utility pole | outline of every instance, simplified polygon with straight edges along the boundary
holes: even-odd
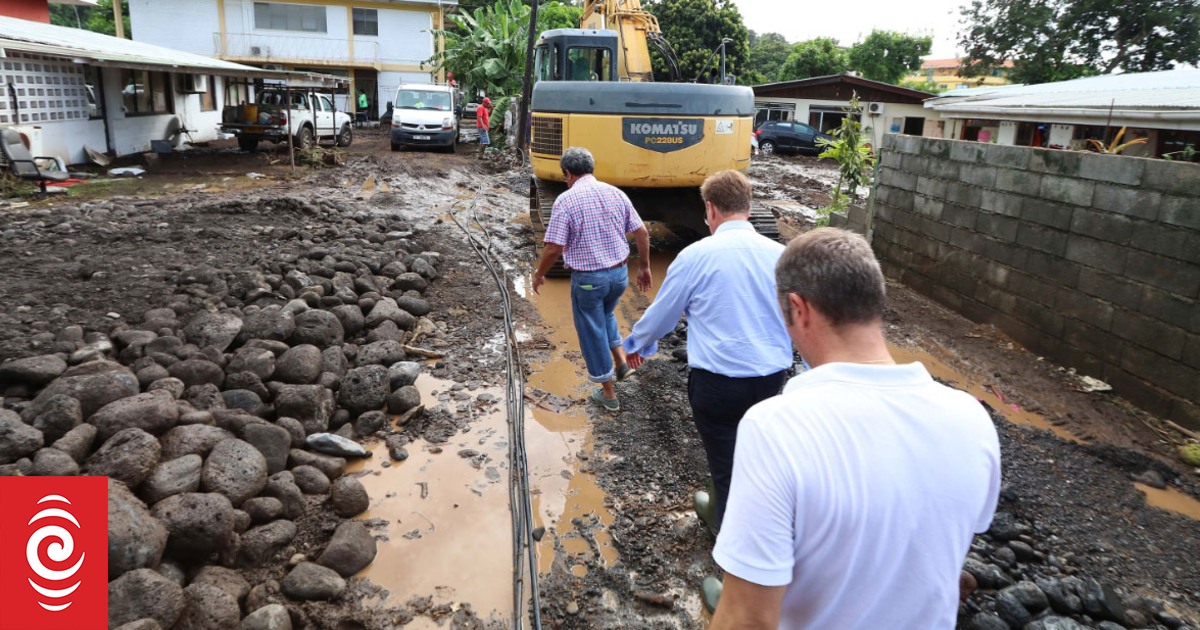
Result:
[[[122,0],[113,0],[112,4],[115,24],[115,35],[119,38],[125,38],[122,10]]]
[[[529,107],[531,98],[534,46],[536,41],[538,8],[539,2],[535,0],[532,4],[530,18],[522,93],[519,111],[518,132],[518,149],[522,154],[529,143],[527,123],[529,116]]]

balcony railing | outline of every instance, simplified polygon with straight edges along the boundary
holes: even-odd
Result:
[[[267,63],[278,61],[297,62],[318,65],[327,65],[339,63],[350,63],[379,65],[380,51],[378,42],[354,42],[352,56],[349,42],[345,39],[299,36],[274,34],[238,33],[218,33],[214,35],[214,52],[218,57],[242,60],[252,60]]]

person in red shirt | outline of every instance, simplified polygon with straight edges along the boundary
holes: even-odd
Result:
[[[487,148],[490,144],[489,132],[490,124],[490,112],[492,108],[492,103],[490,98],[485,97],[477,110],[476,117],[476,124],[479,137],[479,152],[478,157],[482,158]]]

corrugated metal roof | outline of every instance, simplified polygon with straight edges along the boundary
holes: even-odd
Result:
[[[0,16],[0,53],[8,50],[79,59],[83,62],[122,67],[185,71],[226,76],[285,80],[310,87],[333,87],[348,80],[314,73],[301,73],[266,70],[140,42],[118,38],[90,31]]]
[[[979,91],[961,90],[947,93],[926,102],[926,106],[938,111],[953,112],[986,111],[994,114],[997,110],[1034,108],[1059,109],[1111,109],[1133,111],[1200,112],[1200,69],[1180,69],[1165,71],[1108,75],[1035,85],[1003,86]]]

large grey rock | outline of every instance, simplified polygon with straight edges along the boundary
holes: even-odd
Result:
[[[188,387],[208,384],[218,388],[223,384],[225,376],[224,370],[218,365],[205,359],[188,359],[171,365],[168,370],[171,376],[180,380]]]
[[[413,272],[409,272],[397,276],[393,289],[399,291],[405,292],[410,290],[414,290],[423,294],[428,287],[428,281],[418,273]]]
[[[96,433],[96,428],[89,424],[81,424],[70,431],[52,444],[53,448],[63,451],[78,463],[83,463],[91,449]]]
[[[77,399],[64,395],[55,395],[45,398],[39,398],[22,413],[22,419],[35,428],[42,431],[46,443],[52,443],[82,423],[83,419],[82,409]]]
[[[236,435],[241,435],[244,431],[246,427],[252,424],[261,424],[266,422],[263,419],[249,414],[242,410],[238,409],[218,409],[212,411],[214,425],[232,432]]]
[[[284,342],[291,337],[296,327],[293,315],[289,312],[283,310],[280,306],[272,305],[244,318],[239,338],[243,343],[255,339]]]
[[[66,371],[67,363],[57,355],[44,355],[8,361],[0,364],[0,382],[11,382],[22,383],[38,387],[46,385]]]
[[[303,493],[295,482],[293,474],[289,471],[284,471],[269,477],[267,485],[262,492],[262,496],[267,496],[279,499],[283,505],[283,514],[286,518],[293,519],[299,518],[304,512],[306,502]],[[243,535],[243,545],[246,543]]]
[[[341,347],[331,347],[322,351],[322,360],[321,369],[322,373],[330,373],[341,379],[349,368],[349,364]]]
[[[252,523],[259,524],[269,522],[281,517],[283,513],[283,506],[282,501],[274,497],[257,497],[249,499],[243,503],[242,508],[250,517]]]
[[[349,304],[335,307],[330,310],[337,318],[341,324],[345,335],[351,337],[355,336],[364,329],[365,323],[365,318],[360,308],[354,304]]]
[[[174,398],[178,400],[183,398],[188,387],[182,381],[176,378],[170,377],[165,368],[163,370],[165,377],[157,379],[149,384],[146,389],[150,392],[157,391],[166,391]]]
[[[271,394],[260,377],[253,373],[249,372],[235,372],[227,375],[225,380],[224,387],[229,390],[239,389],[252,392],[258,396],[261,401],[266,401],[271,399]]]
[[[42,432],[24,423],[16,413],[8,410],[0,409],[0,465],[13,463],[34,453],[44,445],[44,439]]]
[[[157,381],[170,377],[168,370],[163,366],[156,363],[144,367],[136,371],[136,376],[140,385],[145,388],[147,388]]]
[[[308,344],[301,344],[291,348],[278,358],[275,368],[274,380],[290,384],[310,384],[316,382],[322,370],[322,351],[314,345]]]
[[[402,361],[390,365],[389,370],[389,379],[392,390],[396,390],[406,386],[413,385],[421,374],[421,366],[418,362]]]
[[[377,302],[366,317],[365,324],[367,328],[374,328],[384,321],[391,321],[404,330],[410,330],[416,325],[416,318],[410,313],[400,308],[392,298],[383,298]]]
[[[221,442],[235,437],[232,433],[219,427],[203,424],[179,425],[166,432],[161,439],[162,451],[162,459],[167,460],[175,459],[188,454],[195,454],[206,458],[216,445]]]
[[[328,600],[339,596],[345,591],[346,581],[333,570],[310,562],[302,562],[294,568],[282,581],[281,586],[284,594],[293,599],[302,600]]]
[[[397,305],[415,317],[423,317],[427,315],[431,312],[432,308],[429,302],[425,299],[408,296],[401,296],[395,298]]]
[[[268,604],[254,611],[242,620],[241,630],[292,630],[293,626],[286,608],[280,604]]]
[[[237,603],[245,600],[250,590],[250,585],[242,575],[233,569],[217,566],[205,566],[194,577],[191,584],[205,584],[217,587],[234,598]]]
[[[318,310],[308,310],[294,317],[296,327],[290,340],[296,344],[309,344],[322,348],[343,344],[344,334],[344,329],[336,316],[328,311]]]
[[[297,534],[297,526],[290,520],[277,520],[267,524],[252,528],[242,535],[239,550],[239,556],[243,564],[247,566],[257,566],[268,560],[289,545]]]
[[[421,395],[419,390],[413,385],[407,385],[396,390],[387,398],[387,408],[389,413],[398,415],[403,414],[421,404]]]
[[[304,427],[296,418],[280,417],[274,423],[287,431],[291,438],[291,446],[296,448],[305,446],[306,433]]]
[[[215,585],[195,582],[184,589],[184,609],[176,625],[174,630],[225,630],[238,627],[240,620],[240,608],[237,600],[231,595]]]
[[[58,395],[67,395],[79,401],[82,414],[85,420],[102,407],[116,400],[139,394],[139,384],[135,375],[127,369],[121,368],[102,372],[72,376],[64,376],[47,385],[37,396],[34,403]]]
[[[203,458],[196,454],[189,454],[178,458],[160,463],[142,484],[139,490],[141,495],[150,504],[154,504],[168,497],[187,492],[196,492],[200,486]]]
[[[292,473],[296,484],[303,493],[310,495],[317,495],[328,494],[332,485],[328,477],[318,469],[314,467],[306,465],[300,465],[292,469]]]
[[[368,334],[366,340],[369,343],[388,340],[395,341],[402,341],[406,333],[399,328],[394,322],[389,320],[381,323]]]
[[[95,476],[107,476],[123,482],[131,488],[135,488],[148,477],[158,463],[161,449],[158,440],[141,429],[129,428],[118,432],[105,442],[86,460],[86,473]]]
[[[383,407],[390,392],[387,368],[380,365],[370,365],[349,370],[342,382],[338,396],[338,402],[352,413],[356,415],[366,411],[377,410]]]
[[[214,493],[184,493],[169,497],[154,505],[151,511],[154,517],[161,521],[169,532],[168,549],[172,556],[189,561],[205,561],[213,554],[222,552],[232,543],[234,532],[234,509],[228,498],[223,495]]]
[[[334,481],[331,491],[331,501],[335,514],[344,518],[350,518],[365,512],[369,507],[370,502],[368,494],[361,482],[356,477],[343,476]]]
[[[307,436],[307,446],[314,451],[327,455],[345,458],[364,458],[369,455],[362,446],[352,440],[331,433],[318,433]]]
[[[111,361],[104,359],[100,359],[82,363],[68,368],[61,376],[61,378],[67,378],[116,372],[119,373],[130,372],[130,370],[119,362]]]
[[[388,416],[380,411],[370,411],[362,414],[354,421],[354,432],[359,436],[364,437],[375,433],[382,430],[387,426],[388,420]]]
[[[33,459],[32,476],[73,476],[79,474],[79,464],[66,453],[57,449],[48,447],[38,450]]]
[[[397,341],[385,340],[367,344],[360,349],[356,361],[357,366],[377,365],[388,366],[404,360],[407,356],[402,345]]]
[[[363,524],[357,521],[346,521],[339,525],[329,543],[318,559],[318,563],[335,571],[343,577],[351,577],[371,563],[377,554],[377,543]]]
[[[338,478],[345,472],[346,462],[344,458],[316,453],[298,449],[292,449],[289,453],[289,467],[294,467],[302,465],[307,465],[318,469],[331,480]]]
[[[413,272],[417,273],[422,277],[429,280],[435,279],[439,274],[433,265],[423,257],[417,257],[412,263],[411,268]]]
[[[169,392],[159,390],[117,400],[101,408],[89,419],[89,423],[97,427],[99,439],[105,440],[123,429],[138,428],[152,435],[160,435],[173,427],[178,420],[179,412],[176,402]]]
[[[267,484],[267,463],[262,453],[247,442],[236,439],[230,439],[217,444],[205,462],[201,477],[201,487],[207,492],[215,492],[226,496],[234,506],[238,506],[247,499],[257,495]]]
[[[204,312],[193,317],[183,329],[185,340],[201,348],[213,346],[222,352],[226,350],[242,330],[243,322],[239,316],[230,312],[210,313]]]
[[[112,628],[143,619],[153,619],[161,628],[172,628],[180,617],[184,608],[183,589],[177,584],[150,569],[138,569],[124,574],[108,584],[108,626]]]
[[[276,425],[255,423],[247,425],[243,431],[243,438],[263,455],[267,464],[267,473],[272,475],[285,469],[292,441],[292,437],[287,429]]]
[[[228,389],[222,392],[222,396],[224,403],[226,409],[243,411],[253,416],[262,417],[266,415],[268,408],[259,395],[252,391],[240,389]]]
[[[122,483],[110,478],[108,482],[108,578],[112,580],[132,570],[153,567],[160,563],[168,538],[168,532],[162,523],[151,515],[145,504],[139,499]]]
[[[211,383],[204,383],[187,387],[183,399],[194,408],[198,410],[208,410],[225,409],[225,404],[224,398],[218,386]]]
[[[1024,630],[1085,630],[1089,628],[1070,618],[1051,615],[1032,621],[1022,629]],[[1105,630],[1104,624],[1109,622],[1102,622],[1099,626],[1100,630]],[[1125,626],[1117,625],[1119,629]]]
[[[296,418],[304,427],[307,434],[326,431],[329,427],[329,421],[335,410],[336,404],[331,391],[319,385],[288,385],[280,387],[275,399],[275,408],[278,416]]]
[[[257,347],[244,347],[238,349],[233,355],[229,363],[226,367],[227,374],[233,374],[241,372],[253,373],[261,379],[270,379],[274,373],[276,366],[276,357],[271,351]]]

